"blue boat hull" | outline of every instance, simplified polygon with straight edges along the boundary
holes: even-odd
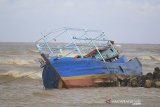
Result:
[[[141,75],[142,73],[142,66],[138,59],[136,58],[129,61],[127,61],[125,57],[121,57],[116,60],[117,61],[109,62],[104,62],[100,60],[92,58],[79,58],[65,57],[61,58],[57,57],[53,57],[49,59],[49,60],[51,64],[56,70],[61,77],[62,78],[59,77],[55,71],[51,70],[51,68],[46,64],[44,68],[42,78],[43,76],[43,81],[45,88],[57,88],[62,87],[62,83],[61,79],[63,80],[68,88],[75,87],[81,87],[94,86],[98,80],[99,81],[105,82],[114,78],[118,75],[124,76],[133,75]]]

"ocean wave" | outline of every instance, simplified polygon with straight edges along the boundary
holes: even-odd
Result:
[[[38,50],[30,49],[29,51],[32,53],[39,53],[39,51]]]
[[[160,61],[160,56],[139,56],[137,57],[141,60],[147,60]]]
[[[24,78],[37,79],[41,79],[42,77],[42,72],[40,71],[31,71],[25,72],[21,71],[11,70],[10,71],[2,73],[0,73],[0,76],[8,76],[16,78]]]
[[[160,56],[151,56],[152,59],[158,61],[160,61]]]
[[[27,65],[32,64],[38,61],[35,59],[27,59],[13,58],[2,58],[4,59],[0,59],[0,64],[8,64],[21,65]]]
[[[120,44],[116,44],[115,47],[121,47],[121,45]]]

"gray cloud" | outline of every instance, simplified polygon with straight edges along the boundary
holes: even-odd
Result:
[[[146,43],[160,43],[160,4],[159,0],[0,0],[0,30],[1,28],[0,35],[0,41],[31,41],[33,42],[41,36],[40,33],[47,33],[54,29],[66,26],[70,27],[83,28],[96,29],[100,29],[109,35],[109,38],[113,39],[118,42],[123,42]]]

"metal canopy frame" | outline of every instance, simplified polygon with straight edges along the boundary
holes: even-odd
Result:
[[[72,53],[76,53],[82,57],[86,54],[90,52],[95,49],[96,49],[99,54],[105,63],[105,60],[99,51],[99,49],[107,48],[111,47],[114,48],[110,40],[107,39],[107,37],[104,32],[97,30],[88,30],[84,29],[68,28],[64,27],[56,30],[45,35],[37,41],[35,42],[36,46],[40,53],[47,54],[48,54],[51,56],[59,56],[59,55],[67,57],[68,56]],[[68,50],[66,51],[64,53],[64,50]]]

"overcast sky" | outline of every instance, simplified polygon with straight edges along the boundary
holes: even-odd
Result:
[[[47,33],[55,29],[63,27],[83,28],[103,30],[107,34],[109,38],[114,40],[119,43],[160,43],[160,0],[0,0],[0,41],[9,41],[16,42],[14,41],[23,42],[33,42],[40,38],[42,33]]]

